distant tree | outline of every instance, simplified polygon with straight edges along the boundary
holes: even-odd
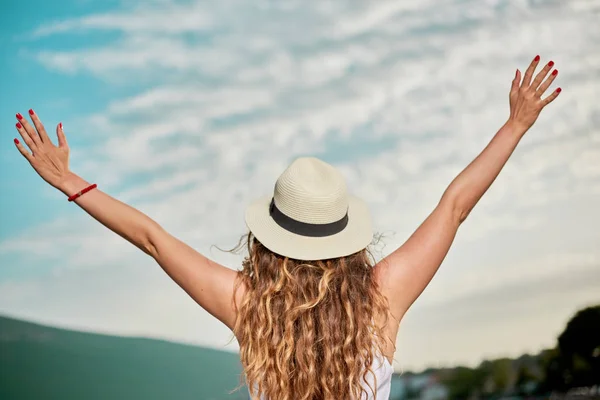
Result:
[[[531,394],[536,387],[539,382],[539,378],[525,365],[521,365],[518,369],[516,375],[516,379],[515,384],[517,393],[524,395]]]
[[[511,374],[512,370],[511,365],[512,359],[503,358],[503,359],[494,360],[492,364],[492,378],[496,387],[498,391],[505,391],[510,388],[511,380]]]
[[[448,389],[450,399],[464,399],[469,398],[472,393],[479,391],[483,384],[485,377],[485,372],[482,368],[473,369],[465,367],[457,367],[442,380],[442,383],[445,384]]]
[[[406,389],[405,396],[406,400],[415,400],[420,398],[421,392],[419,389],[411,385],[408,385]]]
[[[567,324],[566,329],[559,335],[557,348],[548,357],[545,361],[545,367],[546,375],[544,383],[544,387],[549,390],[565,391],[572,387],[589,386],[600,384],[600,305],[580,310]]]
[[[503,358],[502,359],[488,360],[483,361],[478,367],[479,373],[482,378],[481,391],[486,394],[500,394],[505,392],[512,387],[514,381],[513,364],[513,359]]]

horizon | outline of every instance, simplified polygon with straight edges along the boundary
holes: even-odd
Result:
[[[148,336],[128,335],[122,335],[92,331],[73,329],[66,327],[45,324],[34,321],[17,318],[4,314],[0,314],[0,319],[8,319],[19,323],[66,332],[76,333],[86,335],[95,335],[110,338],[138,340],[147,340],[202,349],[212,350],[220,352],[225,352],[229,354],[239,354],[238,352],[223,348],[217,348],[209,346],[204,346],[193,343],[188,343],[165,338]],[[480,366],[482,362],[508,358],[514,360],[527,356],[537,357],[542,353],[553,349],[546,348],[534,353],[525,353],[511,357],[502,357],[485,359],[474,365],[457,364],[437,367],[427,366],[417,370],[394,371],[394,375],[411,374],[422,374],[429,370],[450,369],[462,367],[476,368]]]
[[[276,178],[295,157],[313,155],[338,167],[346,179],[351,193],[364,199],[372,212],[375,230],[385,235],[374,251],[379,260],[405,241],[433,209],[450,181],[480,153],[508,117],[508,93],[516,67],[523,71],[536,54],[556,64],[561,93],[521,141],[502,172],[460,228],[453,245],[435,278],[402,320],[394,363],[395,371],[447,365],[477,365],[482,359],[530,353],[554,346],[557,335],[576,310],[600,302],[600,208],[600,120],[595,100],[600,86],[600,1],[447,1],[393,1],[314,4],[292,1],[250,4],[237,0],[209,4],[196,0],[153,0],[142,5],[116,0],[97,4],[84,0],[72,0],[58,4],[32,0],[27,15],[16,2],[0,6],[1,73],[4,79],[0,105],[2,125],[0,223],[0,313],[20,319],[119,336],[140,335],[234,352],[239,351],[230,331],[181,291],[150,258],[102,226],[41,180],[14,147],[14,113],[35,109],[55,142],[54,126],[62,121],[71,150],[71,169],[107,193],[143,211],[177,237],[215,261],[237,270],[243,258],[211,249],[212,244],[230,249],[246,230],[243,215],[245,205],[271,191]]]

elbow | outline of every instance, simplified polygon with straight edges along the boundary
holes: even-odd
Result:
[[[156,224],[145,233],[142,241],[141,250],[147,254],[157,260],[158,254],[158,248],[156,244],[160,242],[160,238],[165,232],[162,227]]]
[[[462,224],[467,218],[470,213],[470,210],[467,209],[457,208],[455,211],[456,218],[459,224]]]
[[[452,192],[447,191],[443,196],[441,201],[447,204],[452,211],[453,218],[459,225],[463,223],[467,218],[472,209],[464,205],[464,203],[459,196]]]
[[[157,253],[156,248],[151,242],[147,242],[141,248],[143,252],[155,259],[157,259]]]

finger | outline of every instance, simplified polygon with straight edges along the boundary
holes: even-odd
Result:
[[[543,107],[544,107],[550,103],[559,95],[562,90],[561,88],[557,88],[552,94],[545,98],[542,102]]]
[[[550,62],[546,64],[544,68],[537,74],[534,80],[531,85],[532,88],[537,90],[540,85],[551,69],[555,62],[551,61]]]
[[[541,96],[548,88],[552,83],[556,77],[558,73],[558,69],[555,69],[552,73],[539,87],[536,93],[537,96]]]
[[[24,130],[31,140],[35,145],[34,147],[30,146],[28,140],[26,142],[32,151],[42,146],[42,142],[39,136],[36,131],[27,120],[27,119],[23,117],[19,112],[16,116],[19,121],[19,123],[23,126]]]
[[[46,132],[44,127],[37,115],[33,110],[34,109],[30,109],[29,112],[30,116],[42,142],[47,143],[52,143]]]
[[[515,75],[514,80],[513,78],[511,89],[511,93],[512,93],[516,92],[519,88],[520,84],[520,72],[517,68]]]
[[[60,148],[67,147],[68,147],[68,145],[66,137],[64,133],[62,122],[57,125],[56,132],[58,140],[59,146]]]
[[[33,157],[31,153],[18,141],[15,137],[14,142],[16,146],[19,151],[23,156],[25,158],[31,163],[33,162]]]
[[[528,88],[530,85],[531,79],[540,59],[540,55],[537,55],[533,60],[526,71],[523,81],[521,85],[521,88]]]
[[[31,151],[35,151],[37,149],[37,145],[36,144],[31,138],[27,132],[22,124],[18,122],[17,124],[16,122],[16,127],[20,135]]]

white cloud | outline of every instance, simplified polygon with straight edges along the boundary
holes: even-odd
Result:
[[[206,9],[199,3],[192,3],[177,5],[170,2],[163,2],[157,7],[149,6],[147,2],[143,7],[136,7],[122,12],[99,14],[87,16],[77,19],[73,19],[55,22],[45,26],[41,26],[33,32],[33,37],[41,37],[61,33],[67,33],[73,31],[102,30],[116,30],[129,33],[144,34],[150,34],[159,32],[164,35],[206,31],[213,27],[212,19]],[[165,18],[166,14],[177,19]]]

